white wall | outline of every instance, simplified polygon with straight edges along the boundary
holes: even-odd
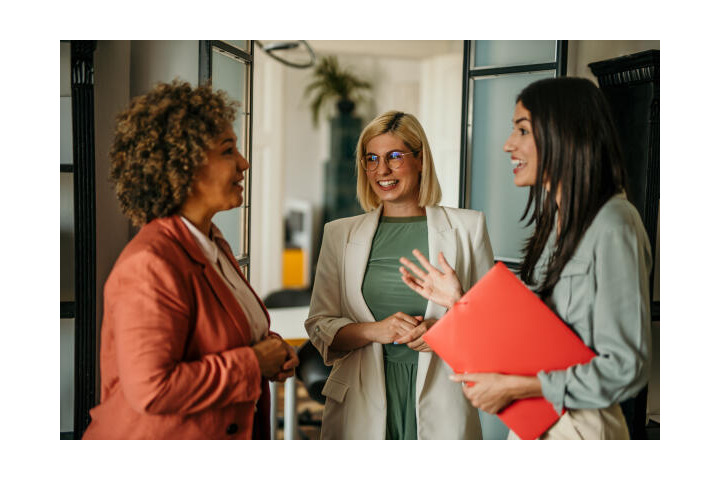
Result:
[[[568,63],[567,76],[578,76],[590,79],[597,84],[597,80],[588,66],[589,63],[613,58],[652,49],[660,49],[660,40],[620,40],[598,41],[584,40],[586,41],[568,41]]]
[[[285,183],[285,177],[283,173],[285,151],[294,149],[292,145],[287,148],[284,141],[285,122],[282,121],[285,101],[283,86],[283,65],[261,54],[256,54],[254,63],[252,161],[250,172],[252,184],[251,197],[250,281],[253,287],[261,298],[278,288],[282,283],[282,266],[280,260],[283,252],[282,217]]]
[[[131,97],[147,93],[157,82],[169,82],[176,78],[186,81],[194,85],[198,85],[199,41],[131,41],[131,59],[130,72],[131,86],[130,93]]]
[[[128,104],[130,97],[130,63],[131,41],[99,41],[95,55],[95,145],[96,233],[96,278],[98,333],[103,311],[102,296],[105,281],[111,270],[117,257],[129,239],[129,222],[121,212],[116,195],[109,181],[110,165],[109,153],[114,133],[116,115]]]
[[[432,151],[438,177],[443,193],[441,204],[445,206],[457,207],[459,203],[460,181],[460,152],[462,101],[462,50],[460,49],[452,53],[435,56],[422,61],[421,67],[420,104],[418,116],[426,132]]]

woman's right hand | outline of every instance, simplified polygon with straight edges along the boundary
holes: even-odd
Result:
[[[374,328],[373,341],[383,344],[387,344],[392,343],[412,331],[422,320],[406,314],[402,312],[398,312],[380,321],[370,324]]]
[[[280,372],[287,357],[287,352],[283,344],[284,342],[278,338],[274,337],[267,337],[251,347],[257,357],[262,375],[267,378],[272,378]]]
[[[435,268],[419,250],[415,249],[412,253],[426,270],[426,272],[405,257],[399,258],[404,267],[400,267],[403,282],[414,291],[432,302],[450,309],[463,295],[462,286],[453,268],[449,265],[441,251],[438,256],[439,263],[441,270]],[[406,268],[410,269],[411,273]]]

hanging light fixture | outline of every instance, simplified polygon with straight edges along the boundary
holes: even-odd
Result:
[[[263,41],[255,40],[255,43],[268,55],[278,61],[290,67],[302,69],[312,67],[315,63],[315,53],[306,40],[286,41]]]

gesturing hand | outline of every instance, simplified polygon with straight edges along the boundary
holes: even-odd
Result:
[[[441,251],[438,256],[438,260],[441,270],[436,269],[419,250],[413,249],[413,254],[426,271],[423,270],[405,257],[400,257],[400,262],[412,272],[414,276],[404,267],[400,267],[403,282],[414,291],[430,301],[449,309],[463,294],[462,287],[456,273],[446,260]]]

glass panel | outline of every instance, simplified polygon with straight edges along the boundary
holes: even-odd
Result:
[[[245,63],[237,59],[224,55],[214,48],[212,56],[212,82],[214,90],[224,90],[233,99],[241,103],[236,119],[233,126],[238,139],[237,147],[242,154],[247,157],[249,149],[247,132],[249,103],[248,84],[249,68]],[[215,215],[213,221],[218,227],[230,245],[235,256],[242,256],[247,255],[247,241],[245,233],[248,225],[247,220],[246,207],[249,203],[249,175],[245,175],[243,201],[243,207],[221,212]]]
[[[74,301],[75,297],[74,292],[74,241],[73,182],[73,173],[60,173],[60,301]]]
[[[522,245],[531,232],[520,220],[526,204],[529,189],[525,188],[517,188],[514,184],[509,155],[503,151],[503,146],[511,130],[511,123],[516,97],[525,86],[539,79],[554,77],[555,71],[546,71],[528,74],[521,74],[475,79],[473,87],[470,189],[470,208],[484,212],[494,254],[497,259],[509,261],[520,261]]]
[[[250,41],[248,40],[222,40],[225,42],[236,47],[249,53],[250,51]]]
[[[212,80],[213,88],[217,90],[221,89],[226,91],[230,97],[242,103],[241,110],[245,111],[248,106],[246,100],[247,72],[248,66],[243,62],[235,58],[221,53],[215,48],[212,54]]]
[[[66,97],[60,96],[60,103],[60,164],[73,164],[72,139],[72,97]]]
[[[554,62],[556,59],[556,41],[534,41],[530,40],[516,41],[511,40],[509,41],[475,41],[474,67],[501,67],[519,65]]]
[[[71,95],[71,47],[70,42],[60,42],[60,96],[62,97]]]
[[[74,428],[74,355],[75,319],[60,319],[60,432],[72,432]]]

